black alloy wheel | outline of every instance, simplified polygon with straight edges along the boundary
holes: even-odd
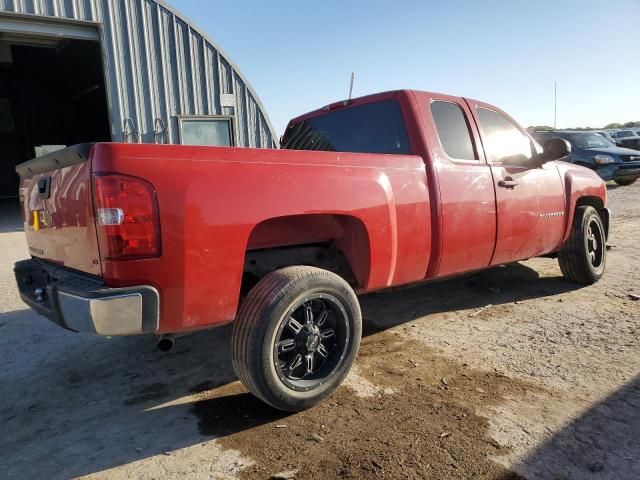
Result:
[[[250,290],[240,307],[232,335],[232,352],[234,369],[238,377],[251,393],[277,409],[285,411],[301,411],[314,405],[334,392],[347,375],[357,355],[362,331],[361,311],[355,292],[345,280],[332,272],[309,266],[292,266],[269,273]]]
[[[274,346],[274,365],[282,382],[294,390],[307,391],[319,385],[336,370],[344,359],[349,342],[350,330],[347,312],[341,302],[331,294],[316,293],[299,301],[290,309],[281,321]]]

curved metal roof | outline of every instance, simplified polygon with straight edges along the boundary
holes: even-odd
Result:
[[[185,21],[191,25],[194,30],[198,31],[207,42],[225,59],[244,83],[256,102],[261,111],[262,111],[270,130],[274,136],[275,139],[277,136],[269,118],[266,114],[266,111],[259,97],[248,80],[246,78],[239,68],[216,42],[212,40],[210,36],[203,30],[199,28],[197,24],[192,21],[187,17],[181,14],[167,3],[163,0],[154,0],[168,10],[173,12],[178,17],[182,17]]]
[[[18,14],[26,19],[40,18],[65,22],[92,22],[98,30],[101,38],[106,87],[108,92],[113,141],[122,141],[133,138],[145,142],[154,142],[165,133],[167,143],[179,143],[179,117],[184,116],[206,116],[213,115],[230,116],[235,119],[235,136],[237,145],[251,147],[272,147],[277,145],[277,136],[260,100],[248,81],[237,66],[205,32],[163,0],[0,0],[0,13]]]

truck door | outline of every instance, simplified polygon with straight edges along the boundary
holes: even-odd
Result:
[[[495,252],[491,264],[496,265],[538,256],[555,250],[560,243],[565,225],[565,209],[564,190],[561,178],[555,162],[550,162],[539,168],[507,165],[509,159],[517,156],[529,159],[536,154],[535,145],[529,136],[510,118],[493,107],[477,102],[469,101],[480,130],[483,147],[493,175],[497,204],[497,239]]]
[[[496,213],[495,196],[491,171],[482,153],[479,134],[468,106],[464,100],[458,97],[415,92],[423,114],[426,137],[440,192],[439,234],[434,240],[439,242],[440,253],[438,266],[430,267],[428,277],[435,276],[440,277],[487,267],[494,251],[496,234]]]

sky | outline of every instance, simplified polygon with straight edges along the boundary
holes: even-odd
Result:
[[[290,118],[347,97],[351,72],[356,74],[354,96],[405,88],[438,92],[473,98],[502,108],[524,125],[554,125],[554,82],[557,82],[558,102],[557,127],[562,128],[585,126],[601,127],[609,123],[640,120],[640,0],[593,1],[545,0],[527,1],[457,0],[423,1],[401,0],[324,0],[317,2],[282,0],[167,0],[204,30],[238,66],[258,94],[277,133],[281,134]]]

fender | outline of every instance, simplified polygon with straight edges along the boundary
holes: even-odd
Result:
[[[595,207],[600,211],[606,208],[607,204],[607,191],[605,182],[593,171],[587,168],[565,162],[557,162],[558,169],[564,181],[566,208],[566,219],[564,231],[561,244],[559,248],[568,240],[576,208],[581,205],[591,205]],[[602,220],[608,223],[608,214],[607,218]]]

